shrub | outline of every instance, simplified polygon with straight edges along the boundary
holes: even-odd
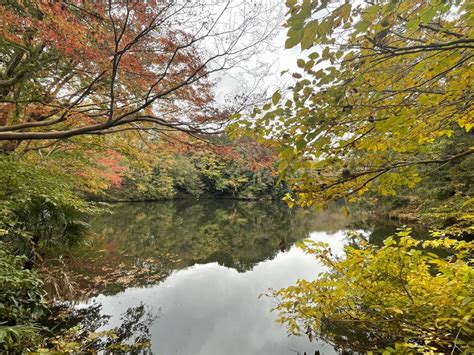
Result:
[[[36,322],[46,315],[47,309],[43,300],[41,292],[41,282],[37,274],[33,271],[24,269],[23,266],[26,258],[21,256],[15,256],[7,252],[6,248],[0,242],[0,347],[0,351],[11,352],[21,352],[35,347],[40,340],[40,328]]]
[[[474,274],[471,257],[474,243],[445,238],[439,238],[423,242],[413,239],[408,230],[386,240],[380,249],[363,241],[358,247],[347,246],[345,259],[334,258],[325,243],[309,242],[303,245],[306,252],[315,255],[329,270],[314,281],[299,280],[296,285],[273,292],[279,301],[275,309],[280,314],[279,322],[286,324],[288,333],[298,335],[305,333],[310,337],[323,338],[342,349],[362,352],[384,349],[389,352],[408,353],[416,351],[439,352],[464,351],[468,353],[474,351],[474,328],[472,322],[474,311]]]

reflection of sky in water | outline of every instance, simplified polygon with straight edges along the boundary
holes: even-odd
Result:
[[[213,263],[197,265],[175,272],[160,284],[145,288],[130,288],[114,296],[98,296],[93,300],[102,304],[104,313],[112,315],[111,326],[119,325],[119,315],[129,308],[143,303],[159,314],[151,328],[153,353],[162,355],[177,354],[227,355],[236,354],[267,354],[271,355],[304,353],[313,354],[318,349],[323,355],[336,353],[330,346],[318,343],[311,343],[304,337],[287,337],[284,327],[275,323],[276,315],[269,311],[274,305],[274,300],[267,297],[257,298],[269,288],[280,288],[293,284],[299,279],[312,279],[324,269],[312,256],[306,255],[294,245],[290,250],[279,254],[272,260],[261,262],[250,271],[244,273]],[[334,253],[341,254],[344,241],[344,233],[327,234],[323,232],[313,232],[310,239],[328,242]]]

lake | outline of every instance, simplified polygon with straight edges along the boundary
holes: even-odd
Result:
[[[102,329],[116,328],[124,321],[127,311],[141,309],[140,318],[147,327],[129,326],[130,339],[139,337],[140,331],[145,331],[151,340],[151,351],[155,354],[201,354],[205,355],[238,354],[314,354],[317,350],[322,354],[336,354],[331,345],[316,341],[311,342],[305,337],[288,337],[284,327],[275,322],[277,315],[271,312],[276,300],[264,295],[271,288],[276,289],[290,285],[300,278],[313,279],[324,269],[319,262],[294,245],[297,241],[308,239],[327,242],[335,254],[342,254],[344,245],[347,241],[346,230],[361,227],[337,208],[319,212],[288,208],[284,205],[270,202],[251,202],[228,200],[177,201],[120,204],[113,207],[113,213],[101,216],[92,222],[95,236],[88,245],[80,249],[71,268],[77,272],[76,282],[80,291],[75,298],[80,309],[95,304],[100,306],[100,313],[111,316]]]

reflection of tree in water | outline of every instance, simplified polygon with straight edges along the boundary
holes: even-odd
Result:
[[[401,228],[405,225],[400,220],[385,218],[377,218],[377,220],[363,219],[365,220],[358,220],[348,225],[348,229],[363,230],[368,232],[367,241],[371,244],[381,246],[387,237],[393,235]],[[412,236],[421,239],[426,238],[429,234],[427,229],[422,225],[411,223],[407,223],[406,226],[412,228]]]
[[[78,294],[69,298],[88,297],[99,293],[114,294],[128,287],[156,283],[168,276],[171,271],[194,265],[215,262],[241,272],[250,270],[259,262],[273,258],[281,251],[287,250],[297,241],[307,238],[312,231],[321,231],[334,232],[344,228],[348,221],[338,210],[317,212],[299,209],[290,209],[285,205],[272,202],[252,202],[221,200],[178,200],[169,202],[121,204],[113,208],[114,213],[98,217],[92,224],[96,233],[88,245],[82,247],[74,252],[74,257],[68,261],[69,272],[77,285]]]
[[[384,339],[382,333],[378,334],[368,332],[363,325],[355,323],[341,322],[333,322],[328,318],[322,321],[320,338],[326,342],[334,346],[337,351],[342,354],[364,354],[374,349],[383,349],[391,345],[391,339]]]
[[[136,307],[130,307],[123,313],[120,319],[120,325],[114,327],[108,326],[109,316],[101,313],[102,306],[97,303],[86,308],[78,309],[72,308],[66,304],[62,304],[52,311],[56,314],[54,321],[55,329],[57,329],[55,336],[60,336],[64,341],[73,342],[80,344],[81,351],[93,352],[100,351],[106,354],[111,353],[148,354],[152,353],[150,348],[151,336],[150,327],[158,316],[142,304]],[[78,326],[79,331],[74,332],[69,330]],[[100,328],[107,329],[102,331]]]
[[[186,200],[179,200],[174,202],[158,203],[146,203],[126,204],[114,209],[114,214],[102,217],[94,223],[97,233],[105,237],[108,244],[114,243],[115,250],[126,257],[131,257],[136,263],[148,258],[162,258],[165,254],[176,255],[182,262],[181,266],[188,266],[198,263],[218,262],[219,264],[234,268],[241,272],[249,270],[257,263],[274,257],[278,253],[282,240],[287,248],[297,241],[308,237],[310,232],[316,230],[337,230],[344,227],[345,219],[336,213],[326,213],[323,221],[320,214],[302,210],[290,210],[283,204],[233,201],[221,201],[209,200],[197,202]]]

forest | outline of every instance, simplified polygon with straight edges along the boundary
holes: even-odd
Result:
[[[158,323],[184,333],[184,328],[168,318],[163,300],[163,317],[147,308],[145,301],[122,311],[120,322],[107,327],[106,303],[135,290],[165,295],[160,286],[191,273],[205,285],[204,272],[225,272],[213,296],[218,301],[231,296],[218,292],[220,284],[237,296],[267,264],[266,280],[279,272],[287,277],[265,289],[252,285],[251,296],[271,322],[261,327],[282,330],[279,351],[260,343],[250,350],[242,345],[241,354],[291,354],[287,337],[299,339],[301,347],[326,344],[315,353],[430,354],[474,353],[474,129],[474,2],[467,0],[379,0],[351,2],[339,0],[227,1],[78,1],[0,0],[0,353],[164,353],[176,350],[159,344]],[[205,313],[218,312],[196,301],[196,313],[184,313],[186,327]],[[297,274],[289,267],[276,269],[285,256],[303,265]],[[197,346],[178,350],[187,354],[219,354]],[[276,59],[288,58],[288,67],[276,66]],[[343,232],[340,252],[335,238]],[[235,316],[236,330],[246,328]],[[177,343],[195,344],[184,336]]]

